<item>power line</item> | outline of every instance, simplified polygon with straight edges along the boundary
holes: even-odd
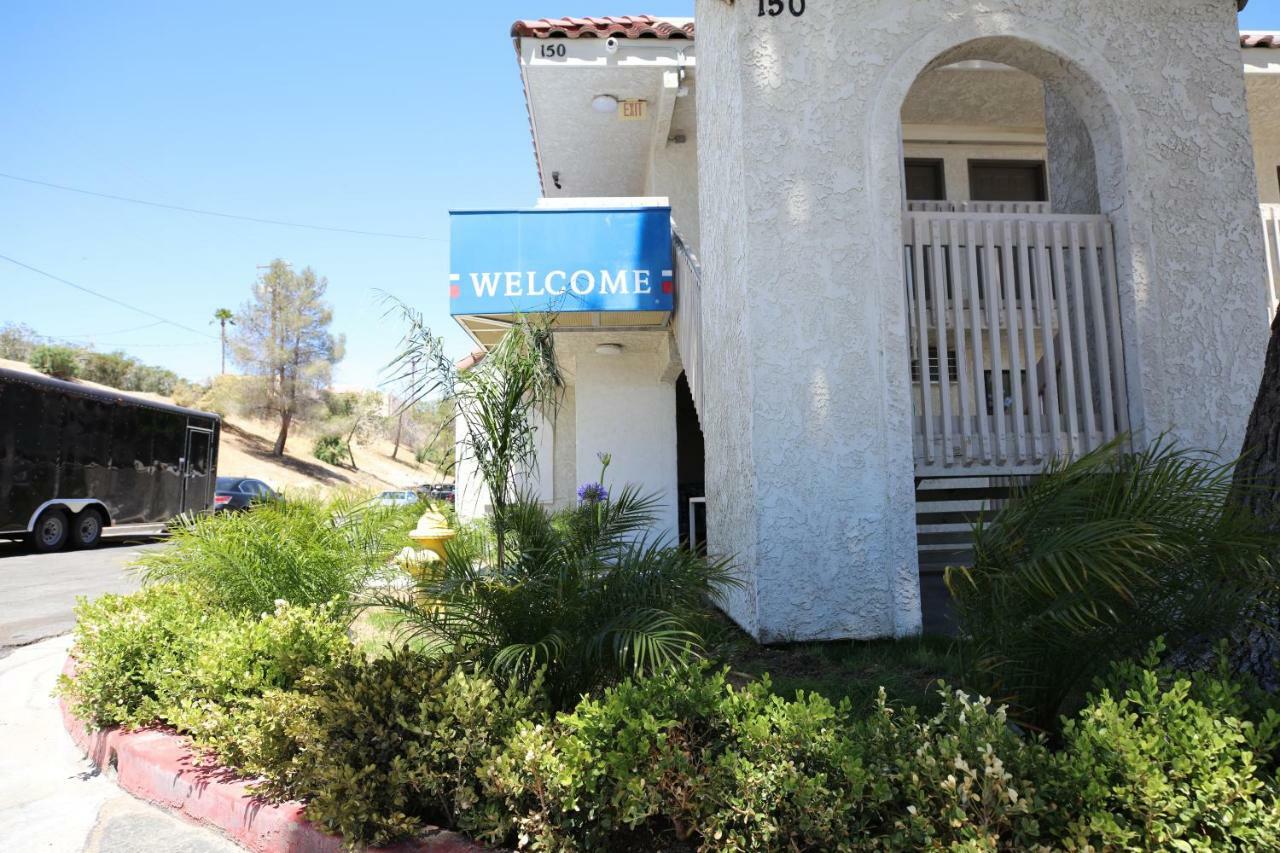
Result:
[[[272,225],[348,234],[420,241],[448,242],[442,238],[419,235],[359,230],[248,216],[170,204],[88,190],[4,173],[0,173],[1,178],[49,188],[107,199],[200,215]]]
[[[144,315],[184,330],[216,341],[220,340],[219,338],[148,311],[55,275],[0,253],[0,259],[8,262],[47,278],[53,280],[117,305]]]
[[[157,321],[141,326],[132,327],[125,329],[102,332],[81,333],[73,335],[65,335],[60,337],[67,339],[94,339],[98,337],[111,336],[139,331],[165,324],[168,321]]]

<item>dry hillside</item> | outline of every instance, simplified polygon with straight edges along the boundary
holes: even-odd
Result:
[[[410,450],[402,447],[396,460],[391,459],[392,443],[385,440],[353,447],[358,471],[330,465],[314,458],[310,453],[316,437],[308,431],[306,421],[295,421],[283,458],[272,457],[271,453],[277,425],[243,418],[224,418],[219,451],[218,475],[252,477],[265,481],[274,488],[294,490],[314,488],[324,491],[340,488],[355,488],[376,490],[405,487],[448,480],[428,465],[417,465]],[[0,359],[0,367],[31,373],[37,372],[25,363]],[[116,391],[122,395],[173,403],[171,399],[155,394]],[[100,384],[74,379],[72,383],[98,388],[108,388]]]

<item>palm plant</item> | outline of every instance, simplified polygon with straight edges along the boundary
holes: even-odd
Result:
[[[459,457],[473,461],[488,492],[493,530],[496,538],[496,564],[501,567],[506,564],[507,514],[516,498],[521,478],[531,473],[536,463],[537,416],[553,421],[563,385],[556,359],[549,317],[517,317],[500,341],[478,360],[461,370],[445,354],[442,338],[433,334],[420,313],[396,302],[409,328],[400,351],[388,367],[391,375],[387,381],[404,387],[402,409],[439,396],[455,403],[453,417],[444,419],[439,428],[442,432],[462,422],[458,447]]]
[[[171,547],[142,555],[136,563],[147,582],[185,582],[195,587],[209,603],[233,612],[271,613],[280,599],[299,606],[337,603],[336,613],[345,613],[355,593],[371,578],[384,570],[392,556],[405,544],[405,532],[413,526],[415,508],[382,507],[369,502],[367,495],[341,494],[327,500],[304,498],[269,501],[247,512],[183,518],[173,525]]]
[[[431,650],[461,661],[478,663],[498,675],[529,685],[539,676],[556,707],[568,707],[585,692],[628,675],[651,672],[678,665],[702,652],[707,598],[736,583],[726,562],[711,561],[645,533],[655,520],[656,501],[627,486],[614,498],[587,500],[575,508],[553,513],[531,499],[519,498],[506,505],[506,561],[498,562],[495,537],[461,535],[446,546],[446,558],[435,573],[419,577],[411,596],[381,591],[370,602],[399,612],[404,632]]]
[[[993,519],[976,523],[974,567],[947,569],[946,580],[958,611],[970,684],[1012,703],[1026,724],[1052,730],[1063,708],[1109,660],[1140,654],[1156,637],[1165,636],[1173,649],[1225,636],[1249,612],[1251,603],[1276,589],[1276,536],[1231,497],[1233,465],[1216,463],[1160,440],[1144,451],[1126,454],[1118,440],[1073,462],[1054,462],[1031,484],[1018,490]]]

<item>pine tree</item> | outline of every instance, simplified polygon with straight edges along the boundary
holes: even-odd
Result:
[[[308,267],[296,274],[284,260],[275,259],[254,284],[252,297],[238,312],[239,325],[232,342],[233,359],[248,375],[256,378],[256,407],[279,418],[280,427],[272,452],[274,456],[283,456],[293,418],[303,416],[320,402],[320,392],[329,385],[333,366],[343,355],[344,339],[329,332],[333,309],[323,300],[329,282]]]

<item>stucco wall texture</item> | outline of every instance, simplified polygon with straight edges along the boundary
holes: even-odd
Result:
[[[1266,334],[1257,197],[1233,0],[984,0],[863,0],[857,4],[809,3],[803,16],[758,17],[755,3],[698,0],[699,77],[698,128],[705,341],[714,358],[706,383],[707,490],[710,545],[715,552],[736,554],[748,587],[726,603],[741,626],[764,640],[907,635],[920,629],[907,342],[900,262],[901,150],[899,112],[912,82],[933,61],[996,60],[1036,75],[1069,103],[1092,138],[1099,205],[1115,224],[1132,425],[1140,443],[1166,430],[1182,444],[1233,453],[1238,449],[1260,372]]]

